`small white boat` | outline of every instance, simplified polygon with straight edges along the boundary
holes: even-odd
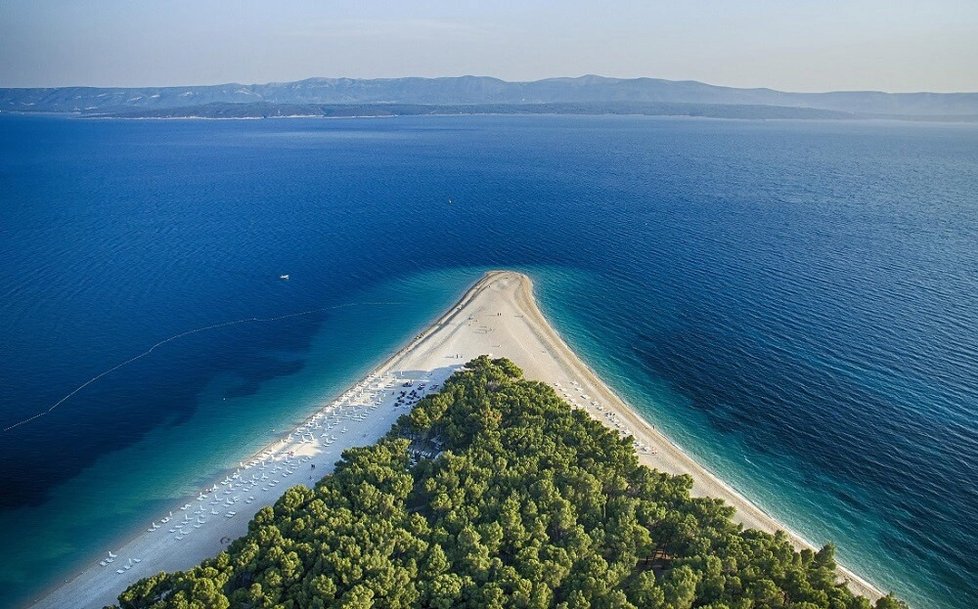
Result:
[[[289,274],[283,274],[279,276],[279,279],[284,281],[288,281],[290,277]]]

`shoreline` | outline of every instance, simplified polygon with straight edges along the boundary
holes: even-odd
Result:
[[[520,276],[527,284],[527,294],[523,294],[525,307],[533,312],[546,337],[553,343],[571,365],[577,367],[580,374],[586,378],[618,407],[618,416],[627,420],[631,431],[636,431],[636,426],[643,434],[652,437],[664,455],[638,453],[640,463],[674,474],[689,473],[694,479],[692,494],[720,498],[737,510],[732,519],[748,528],[758,529],[771,533],[780,530],[786,534],[797,549],[805,548],[819,550],[816,545],[803,537],[746,497],[741,492],[704,466],[663,433],[656,429],[621,398],[591,369],[563,339],[542,313],[533,294],[532,282],[527,276]],[[868,597],[872,602],[885,595],[881,590],[837,561],[837,570],[853,593]]]
[[[481,279],[467,289],[446,311],[439,314],[432,322],[420,327],[417,334],[374,367],[344,391],[343,396],[382,371],[388,370],[456,314],[472,297]],[[26,609],[61,609],[67,605],[61,604],[71,599],[76,602],[79,597],[76,588],[89,589],[92,584],[91,572],[95,571],[95,567],[89,566],[73,571],[66,580],[52,584],[40,592],[37,597],[20,606]],[[241,463],[248,462],[284,443],[299,429],[339,401],[340,397],[304,418],[300,424],[286,434],[278,433],[259,449],[247,456]],[[146,536],[147,531],[133,529],[118,536],[117,540],[120,551]],[[121,584],[109,601],[89,602],[94,599],[85,600],[77,607],[90,607],[94,609],[101,609],[105,604],[118,602],[116,596],[140,578],[131,578],[128,583]],[[225,544],[221,543],[203,554],[200,558],[179,568],[188,568],[220,552]],[[255,505],[248,517],[249,521],[260,507],[273,504],[288,487],[283,486],[271,500]],[[206,478],[212,474],[217,481],[234,471],[230,468],[216,471],[201,477]],[[396,415],[377,437],[371,443],[386,433],[395,420]],[[331,461],[322,475],[329,474],[333,466]],[[163,569],[139,576],[147,577]],[[99,558],[88,557],[90,561],[97,562]],[[179,499],[192,499],[189,494]],[[400,417],[406,410],[395,414]],[[248,532],[246,528],[237,536]],[[104,593],[98,597],[105,597]]]
[[[219,552],[227,542],[247,532],[247,524],[260,507],[274,503],[291,484],[311,483],[330,472],[342,449],[374,442],[386,433],[399,415],[409,412],[411,404],[398,404],[397,395],[408,380],[420,395],[436,389],[441,382],[470,359],[483,354],[511,359],[522,368],[527,378],[547,383],[576,408],[585,408],[596,420],[634,435],[639,459],[643,464],[670,473],[688,473],[694,477],[693,495],[719,497],[737,510],[733,519],[746,527],[768,531],[783,530],[797,548],[816,548],[696,461],[644,419],[599,378],[551,326],[537,304],[529,276],[508,271],[488,271],[442,314],[338,397],[318,409],[287,435],[277,434],[261,449],[241,462],[242,468],[222,472],[207,494],[199,494],[195,520],[188,519],[195,499],[186,497],[173,509],[186,520],[172,528],[157,517],[149,530],[129,531],[111,564],[100,565],[98,556],[64,583],[51,585],[40,599],[27,603],[33,609],[69,607],[97,607],[116,602],[116,597],[133,582],[161,571],[184,570]],[[840,565],[838,571],[853,592],[874,600],[884,595],[869,582]],[[312,476],[289,480],[279,486],[279,480],[304,470]]]

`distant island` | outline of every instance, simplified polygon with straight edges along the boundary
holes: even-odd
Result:
[[[0,88],[0,113],[55,113],[94,117],[137,118],[265,118],[298,116],[321,117],[487,114],[622,114],[758,119],[859,119],[872,118],[931,121],[978,121],[978,93],[890,93],[867,91],[792,93],[763,88],[749,89],[716,86],[694,81],[674,81],[650,78],[619,79],[596,76],[546,79],[528,82],[509,82],[489,77],[465,76],[458,77],[369,79],[315,78],[292,82],[244,85],[235,83],[203,86],[118,88],[76,87],[42,88]]]

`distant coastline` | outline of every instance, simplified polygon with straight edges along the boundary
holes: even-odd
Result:
[[[350,104],[316,105],[211,103],[205,105],[151,110],[100,112],[48,112],[0,111],[0,115],[46,116],[94,119],[159,120],[247,120],[270,119],[336,119],[456,116],[634,116],[706,118],[740,120],[889,120],[919,122],[964,123],[978,123],[978,115],[930,116],[875,115],[783,106],[716,104],[534,104],[460,105]]]
[[[914,121],[978,122],[978,93],[888,93],[872,91],[849,91],[818,93],[794,93],[761,88],[743,89],[716,86],[694,81],[673,81],[650,78],[619,79],[596,76],[547,79],[529,82],[509,82],[487,77],[463,76],[459,77],[370,79],[315,78],[292,82],[244,85],[235,83],[203,86],[116,88],[78,87],[33,88],[0,88],[0,113],[49,113],[120,118],[233,118],[395,116],[483,114],[616,114],[756,119],[890,119]]]
[[[861,118],[854,114],[835,111],[775,106],[678,103],[641,103],[637,104],[617,103],[597,103],[579,104],[569,103],[438,105],[414,104],[305,104],[301,105],[258,103],[245,104],[229,103],[214,103],[205,105],[163,109],[98,113],[78,113],[79,116],[114,118],[204,118],[231,119],[260,118],[370,118],[404,116],[523,115],[611,115],[682,116],[708,118],[754,119],[823,119],[840,120]]]

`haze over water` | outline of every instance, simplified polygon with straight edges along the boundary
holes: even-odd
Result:
[[[90,384],[48,414],[0,435],[0,606],[28,598],[174,502],[238,461],[379,361],[442,311],[486,268],[513,267],[532,274],[546,314],[592,366],[647,417],[744,493],[815,543],[837,542],[841,562],[920,607],[978,607],[978,483],[978,127],[868,122],[763,122],[611,117],[478,117],[351,120],[137,121],[0,117],[0,422],[3,428],[46,410],[88,380],[175,335],[225,322],[242,322],[183,336]]]

